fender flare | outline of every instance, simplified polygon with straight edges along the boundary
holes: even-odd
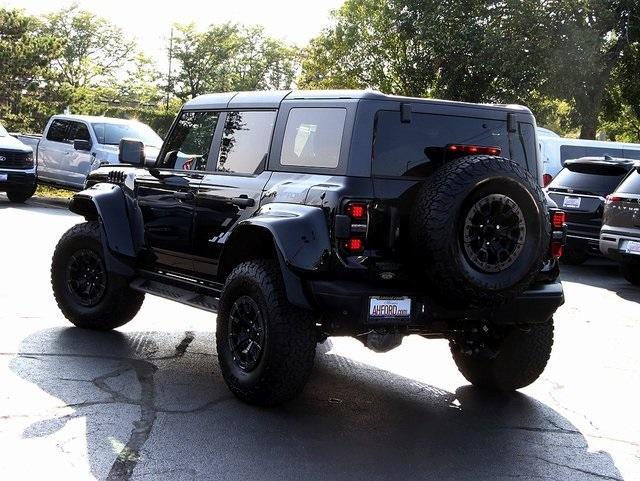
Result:
[[[130,227],[130,218],[125,195],[121,188],[117,185],[105,183],[98,183],[88,189],[75,194],[69,205],[69,210],[84,217],[89,221],[99,220],[103,230],[103,249],[108,269],[126,276],[134,275],[133,261],[136,256],[136,250]]]
[[[326,270],[331,253],[330,235],[325,214],[322,208],[295,204],[271,203],[259,209],[254,216],[239,222],[230,234],[224,245],[221,259],[222,275],[229,258],[233,256],[236,246],[242,245],[241,237],[258,229],[268,233],[273,242],[280,266],[288,300],[293,304],[307,309],[311,308],[305,292],[303,282],[299,274],[321,272]]]

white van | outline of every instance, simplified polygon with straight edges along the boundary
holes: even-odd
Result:
[[[544,175],[545,185],[562,169],[566,160],[587,157],[602,157],[606,155],[615,158],[640,159],[640,144],[563,138],[546,129],[537,128],[537,137],[543,166],[542,171]]]

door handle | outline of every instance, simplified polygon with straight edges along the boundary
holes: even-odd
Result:
[[[173,197],[176,199],[187,201],[191,201],[195,199],[195,195],[193,192],[189,191],[178,191],[174,192]]]
[[[251,207],[255,206],[255,199],[251,198],[249,198],[245,195],[240,195],[242,196],[236,197],[231,199],[231,203],[241,208],[244,208]]]

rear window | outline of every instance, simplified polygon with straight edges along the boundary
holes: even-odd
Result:
[[[614,191],[627,172],[626,170],[622,168],[581,165],[575,165],[570,168],[565,168],[557,175],[549,185],[549,189],[571,189],[576,192],[603,196],[609,194]]]
[[[640,194],[640,174],[637,170],[633,170],[629,175],[620,185],[615,191],[621,193],[634,194]]]
[[[446,146],[454,144],[474,145],[500,148],[503,156],[509,156],[509,146],[506,122],[486,119],[433,114],[413,113],[410,122],[402,123],[399,111],[381,111],[377,113],[373,160],[373,175],[397,177],[402,176],[424,176],[447,159]]]

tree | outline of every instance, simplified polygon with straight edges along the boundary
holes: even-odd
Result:
[[[80,10],[76,4],[47,16],[47,33],[56,38],[64,45],[61,55],[57,56],[54,61],[54,66],[60,77],[60,81],[74,89],[87,87],[112,80],[126,65],[135,59],[136,54],[135,41],[126,38],[120,28],[114,25],[104,18],[95,17],[91,12]]]
[[[10,10],[2,8],[0,12],[0,116],[11,130],[27,130],[37,127],[46,115],[47,105],[47,92],[44,87],[51,74],[50,65],[52,61],[60,52],[60,45],[57,40],[44,32],[42,23],[35,17],[27,15],[21,10]]]
[[[220,25],[213,25],[203,32],[198,31],[194,25],[178,25],[172,53],[178,64],[173,87],[175,95],[181,99],[186,100],[207,92],[218,92],[240,90],[280,89],[289,87],[293,81],[297,67],[297,50],[279,41],[266,36],[260,27],[245,27],[234,24],[227,23]]]

